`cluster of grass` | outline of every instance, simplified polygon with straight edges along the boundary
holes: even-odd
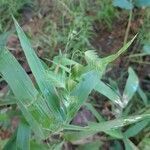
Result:
[[[47,17],[43,17],[44,22],[43,29],[43,33],[38,34],[40,35],[35,40],[36,43],[39,43],[40,47],[42,45],[49,45],[45,48],[50,50],[50,56],[53,56],[55,52],[53,51],[60,51],[58,50],[64,51],[71,54],[78,52],[85,52],[85,51],[90,49],[94,49],[94,48],[91,44],[91,40],[94,35],[94,27],[95,22],[97,22],[101,24],[107,28],[111,29],[111,25],[113,21],[114,18],[118,17],[118,14],[117,9],[115,9],[112,5],[110,0],[107,1],[103,0],[104,1],[80,0],[75,1],[73,0],[57,0],[55,1],[51,1],[51,6],[52,4],[53,8],[50,13],[45,16]]]
[[[0,24],[0,33],[1,33],[8,30],[10,28],[11,24],[11,19],[12,21],[11,16],[12,14],[17,17],[18,16],[19,16],[18,10],[19,11],[23,6],[23,5],[28,3],[32,1],[28,0],[13,0],[15,1],[9,0],[0,0],[0,17],[1,15]]]
[[[47,65],[43,60],[39,59],[32,47],[29,40],[15,19],[14,20],[17,33],[24,53],[35,80],[34,83],[13,55],[9,51],[3,43],[0,47],[0,70],[1,80],[7,82],[10,89],[8,93],[0,99],[0,106],[3,108],[8,105],[10,109],[1,111],[0,116],[1,126],[5,127],[10,124],[9,120],[15,115],[19,118],[19,123],[17,128],[9,140],[5,140],[0,142],[4,150],[14,150],[18,149],[25,150],[37,150],[39,149],[46,150],[50,149],[55,150],[60,150],[68,142],[75,143],[79,143],[77,149],[96,149],[101,149],[105,141],[93,140],[87,140],[86,144],[82,143],[86,137],[91,137],[100,132],[105,133],[106,140],[111,143],[110,148],[115,150],[126,149],[149,149],[149,133],[150,113],[148,97],[142,89],[140,85],[140,80],[132,67],[128,67],[128,76],[123,89],[119,89],[117,82],[110,79],[108,83],[104,82],[105,73],[109,70],[109,64],[115,60],[126,51],[136,38],[136,36],[130,41],[125,43],[123,47],[114,54],[104,57],[99,57],[90,42],[93,34],[93,24],[97,20],[110,29],[114,17],[117,17],[118,11],[111,5],[111,1],[86,0],[57,0],[52,2],[55,6],[55,13],[58,21],[53,20],[49,21],[49,15],[45,20],[45,27],[43,33],[38,38],[40,44],[49,45],[48,47],[51,51],[50,59],[45,59],[51,62]],[[110,120],[102,114],[101,110],[97,110],[94,106],[98,104],[93,96],[95,93],[103,95],[111,105],[111,111],[114,117]],[[91,112],[95,119],[94,121],[87,121],[87,125],[83,127],[78,125],[74,125],[72,121],[82,106]],[[147,13],[141,34],[147,31],[148,25],[147,18],[149,18],[149,11]],[[148,43],[148,34],[142,38],[146,41],[142,44]],[[58,46],[60,53],[56,55],[52,49],[56,50]],[[16,3],[17,7],[14,11],[21,7],[22,3]]]

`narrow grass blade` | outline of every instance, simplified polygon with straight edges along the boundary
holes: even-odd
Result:
[[[147,96],[141,88],[140,86],[137,91],[143,101],[143,102],[145,105],[146,107],[148,104],[148,100]]]
[[[25,123],[20,123],[18,128],[16,141],[17,149],[24,150],[30,150],[30,139],[31,131],[29,125],[28,125]]]
[[[2,75],[2,76],[9,85],[16,97],[21,100],[25,104],[27,104],[31,102],[31,100],[35,99],[38,94],[38,93],[33,84],[31,80],[23,69],[17,61],[13,56],[7,49],[3,48],[1,48],[0,51],[0,72]]]
[[[125,138],[123,141],[125,146],[125,150],[139,150],[138,147],[135,146],[129,139]]]
[[[118,58],[121,54],[125,52],[133,42],[137,36],[138,35],[134,36],[135,37],[126,44],[115,54],[113,54],[104,58],[101,59],[100,62],[102,66],[111,62]]]
[[[39,137],[43,137],[43,134],[39,125],[35,120],[35,119],[29,111],[29,108],[25,108],[33,101],[36,101],[39,94],[37,90],[35,88],[31,80],[23,69],[13,56],[8,50],[3,48],[4,49],[0,49],[0,72],[12,90],[14,94],[16,97],[16,101],[22,112],[23,112],[24,116],[31,126],[34,131],[35,127],[39,132],[37,132]],[[44,111],[37,108],[36,107],[34,108],[38,111]],[[35,121],[36,123],[33,122]],[[36,132],[35,133],[36,135]]]
[[[16,100],[15,97],[11,96],[12,97],[7,97],[3,99],[0,99],[0,106],[10,105],[15,104],[16,104]]]
[[[93,124],[89,126],[83,127],[76,126],[72,125],[67,125],[66,124],[65,129],[69,130],[80,131],[93,131],[93,132],[97,131],[98,132],[103,131],[103,132],[120,128],[121,127],[131,124],[141,121],[145,119],[150,119],[150,114],[142,114],[144,115],[140,115],[128,117],[124,119],[123,118],[119,119],[117,119],[109,121],[98,123]]]
[[[88,108],[86,109],[89,109],[99,122],[103,121],[103,118],[93,106],[92,104],[88,103],[87,103],[84,105]]]
[[[126,83],[123,95],[123,101],[122,99],[124,106],[125,107],[132,98],[135,93],[137,90],[139,85],[139,81],[137,76],[133,69],[131,68],[129,68],[128,71],[129,75]]]
[[[141,131],[150,123],[150,119],[148,120],[144,120],[135,124],[136,125],[133,125],[127,129],[124,133],[125,136],[129,138],[130,137],[134,137],[135,136]]]
[[[22,112],[25,117],[31,128],[34,132],[38,139],[40,140],[44,139],[44,133],[43,133],[41,125],[39,124],[28,110],[22,103],[23,102],[18,101],[18,104]]]
[[[53,112],[54,113],[58,113],[60,108],[59,105],[59,101],[57,97],[56,96],[55,91],[53,87],[50,82],[49,80],[49,83],[46,79],[46,71],[43,66],[41,62],[32,48],[32,47],[28,39],[23,31],[15,19],[14,20],[15,24],[19,39],[20,39],[21,45],[23,50],[25,54],[30,67],[38,85],[44,97],[46,98],[47,102],[48,103],[50,108]]]
[[[118,92],[116,92],[103,82],[101,81],[100,80],[96,86],[95,86],[94,90],[98,91],[100,93],[105,96],[109,99],[114,103],[120,105],[118,106],[122,105],[122,103],[120,99],[120,96],[116,93]]]
[[[82,105],[88,97],[91,92],[94,88],[99,80],[99,77],[97,73],[98,72],[92,71],[89,72],[83,75],[80,81],[77,85],[73,90],[71,93],[72,98],[73,97],[75,97],[76,101],[75,103],[74,103],[70,106],[69,106],[68,110],[68,114],[69,120],[72,119],[72,118]]]

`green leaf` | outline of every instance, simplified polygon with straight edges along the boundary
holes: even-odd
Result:
[[[17,98],[18,99],[22,100],[23,103],[26,104],[30,103],[33,99],[36,99],[38,92],[35,88],[31,80],[23,69],[17,61],[8,50],[4,48],[0,48],[0,72],[5,80],[9,85],[13,92]]]
[[[49,80],[49,83],[46,79],[46,71],[41,62],[32,48],[32,47],[28,39],[23,31],[15,19],[14,20],[15,24],[19,39],[21,43],[21,45],[25,54],[30,67],[38,85],[43,95],[47,101],[47,104],[49,104],[50,109],[56,114],[61,118],[61,113],[58,111],[60,111],[59,102],[58,97],[57,99],[56,94],[54,88],[51,84]],[[59,112],[59,116],[58,114]]]
[[[6,113],[0,113],[0,122],[3,121],[10,119],[9,118]]]
[[[144,53],[147,53],[145,54],[150,55],[150,44],[146,44],[143,46],[143,49]],[[150,2],[150,1],[149,0],[149,2]]]
[[[0,106],[9,105],[16,104],[16,100],[14,96],[10,96],[2,99],[0,99]]]
[[[87,108],[87,110],[88,108],[100,123],[103,119],[103,118],[93,106],[92,104],[88,103],[87,103],[85,105]]]
[[[125,136],[129,138],[130,137],[134,137],[135,136],[142,130],[150,123],[150,120],[144,120],[142,121],[137,123],[128,128],[124,133]]]
[[[131,124],[141,121],[145,119],[150,119],[150,114],[142,114],[144,115],[131,116],[131,117],[116,119],[109,121],[102,122],[100,123],[96,123],[85,127],[81,127],[72,125],[66,125],[64,128],[68,130],[81,131],[91,131],[96,132],[96,131],[98,132],[103,131],[103,132],[120,128],[121,127]]]
[[[0,48],[5,47],[7,43],[7,39],[8,37],[11,33],[11,31],[9,32],[5,32],[7,33],[0,34]]]
[[[56,87],[60,87],[65,88],[65,80],[66,80],[64,75],[63,74],[55,73],[51,71],[47,71],[47,80],[50,80],[52,85],[54,85]]]
[[[139,150],[129,139],[125,138],[124,138],[123,142],[124,140],[125,150]]]
[[[121,54],[125,52],[133,42],[137,36],[136,34],[131,40],[127,43],[116,53],[101,59],[100,58],[100,62],[101,66],[106,65],[111,62],[118,58]]]
[[[22,112],[25,117],[31,128],[34,132],[38,139],[40,140],[44,139],[44,134],[41,126],[35,119],[25,106],[23,105],[21,101],[19,101],[17,102]]]
[[[150,1],[148,0],[135,0],[135,5],[139,7],[149,7],[150,5]]]
[[[83,127],[71,125],[66,125],[63,127],[68,131],[66,131],[65,131],[63,136],[65,140],[70,141],[76,141],[82,139],[87,138],[97,133],[98,132],[106,132],[108,134],[120,139],[121,138],[123,138],[123,135],[120,133],[116,131],[119,131],[115,129],[119,129],[124,126],[146,119],[150,119],[150,114],[145,114],[143,115],[133,116],[125,118],[116,119],[111,121],[104,121],[100,123],[96,123],[92,124],[89,126]],[[69,131],[67,130],[71,130],[73,131]],[[114,130],[114,134],[113,132]]]
[[[143,101],[146,107],[148,104],[148,100],[147,96],[141,88],[139,87],[137,91]]]
[[[32,140],[30,143],[30,149],[33,150],[49,150],[49,149],[46,145],[46,144],[41,143],[37,143],[37,142]]]
[[[114,103],[119,104],[119,106],[123,104],[122,103],[120,99],[120,97],[117,93],[117,91],[116,93],[113,89],[109,88],[111,87],[107,85],[103,82],[101,81],[100,80],[96,86],[95,86],[94,90],[98,91],[100,93],[105,96],[109,99]]]
[[[124,108],[132,98],[135,93],[137,90],[139,85],[139,81],[137,76],[133,69],[130,67],[129,67],[128,71],[129,75],[126,83],[123,95],[123,99],[122,99],[124,107],[123,105]]]
[[[76,100],[76,102],[71,104],[71,106],[69,106],[68,111],[69,113],[68,114],[69,120],[72,119],[72,118],[82,105],[88,97],[91,92],[94,88],[99,80],[99,78],[98,73],[94,71],[91,71],[89,72],[85,74],[84,73],[80,81],[77,85],[73,90],[71,93],[71,96],[75,98]]]
[[[128,10],[133,9],[133,4],[128,0],[113,0],[113,5],[121,8],[126,9]]]
[[[77,131],[65,131],[63,135],[63,138],[67,141],[71,142],[80,140],[86,138],[90,137],[95,134],[97,133],[97,131],[93,132],[94,131],[79,131],[81,132]]]
[[[29,125],[28,125],[25,123],[21,122],[19,125],[17,133],[17,137],[16,141],[17,149],[24,150],[30,150],[30,137],[31,131]]]

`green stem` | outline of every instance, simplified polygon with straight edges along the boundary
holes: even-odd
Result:
[[[131,8],[129,16],[128,23],[125,34],[124,41],[124,46],[127,42],[130,30],[132,18],[133,12]]]

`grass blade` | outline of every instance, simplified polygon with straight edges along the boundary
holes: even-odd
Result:
[[[94,90],[98,91],[100,93],[105,96],[109,99],[114,103],[119,104],[119,106],[123,104],[122,103],[120,100],[120,96],[116,93],[118,92],[116,92],[103,82],[101,81],[100,80],[96,86],[95,86]]]
[[[69,107],[68,112],[69,112],[68,115],[69,120],[72,119],[72,118],[79,109],[81,106],[85,101],[88,97],[91,92],[94,88],[99,80],[99,78],[98,74],[94,71],[91,71],[83,75],[80,81],[76,87],[75,87],[71,93],[71,96],[74,97],[75,97],[76,101],[76,102]]]
[[[126,83],[123,95],[123,101],[122,99],[124,106],[125,107],[132,98],[135,93],[137,90],[139,85],[139,81],[137,76],[133,69],[131,68],[129,68],[128,71],[129,75]]]
[[[46,99],[48,103],[50,108],[53,112],[54,113],[58,113],[60,108],[59,105],[59,101],[57,97],[56,96],[55,91],[53,87],[50,83],[50,82],[46,80],[46,71],[43,66],[41,62],[32,48],[32,47],[28,39],[23,31],[15,19],[14,20],[15,24],[19,39],[20,39],[21,45],[26,57],[33,74],[40,89],[43,95]],[[59,115],[61,116],[60,113]]]
[[[31,132],[30,128],[27,124],[23,123],[20,123],[18,128],[16,141],[17,149],[24,150],[30,150],[30,136]]]

